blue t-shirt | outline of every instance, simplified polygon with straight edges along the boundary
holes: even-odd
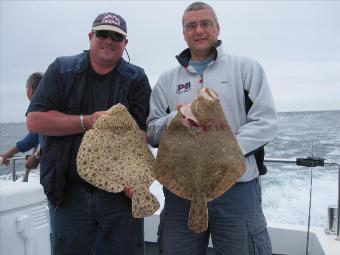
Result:
[[[213,57],[208,57],[207,59],[200,61],[194,61],[190,59],[189,64],[190,65],[199,73],[201,77],[202,77],[205,70],[209,64],[213,59]]]

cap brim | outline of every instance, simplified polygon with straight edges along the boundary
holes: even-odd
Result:
[[[95,27],[94,27],[91,29],[95,31],[100,30],[108,30],[116,32],[121,34],[125,36],[127,36],[127,33],[125,32],[121,29],[117,27],[110,25],[100,25]]]

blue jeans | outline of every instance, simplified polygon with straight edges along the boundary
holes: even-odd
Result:
[[[52,243],[54,255],[94,255],[96,240],[100,239],[99,243],[100,247],[96,247],[96,251],[101,250],[101,255],[144,255],[143,219],[134,219],[131,213],[131,200],[126,197],[124,193],[111,193],[97,189],[90,189],[86,187],[78,185],[69,185],[65,190],[63,202],[60,207],[54,209],[52,225]]]
[[[215,254],[222,255],[272,255],[271,242],[266,227],[266,222],[262,210],[260,189],[257,181],[254,180],[249,182],[236,184],[224,194],[212,201],[208,203],[209,222],[207,231],[200,233],[195,233],[188,228],[188,217],[190,206],[190,201],[180,198],[164,188],[165,201],[165,205],[160,217],[160,223],[158,233],[158,241],[160,252],[165,255],[205,255],[209,241],[210,234]]]
[[[137,247],[136,245],[132,253],[132,254],[137,255],[144,255],[144,221],[140,220],[142,221],[137,221],[135,225],[134,223],[134,235],[137,241]],[[105,251],[104,247],[105,247],[101,234],[98,232],[96,237],[95,246],[95,250],[94,255],[105,255]]]

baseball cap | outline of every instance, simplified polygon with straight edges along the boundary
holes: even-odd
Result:
[[[121,34],[125,36],[127,35],[127,28],[125,20],[119,15],[115,14],[115,13],[108,12],[106,13],[99,14],[92,24],[92,30],[96,31],[99,30],[110,30]]]

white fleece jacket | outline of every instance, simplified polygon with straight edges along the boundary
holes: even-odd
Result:
[[[251,180],[257,177],[259,173],[254,156],[252,152],[268,143],[275,135],[277,127],[277,117],[272,96],[265,75],[263,68],[255,61],[247,58],[232,56],[224,53],[222,47],[218,46],[216,49],[216,59],[209,64],[202,77],[188,64],[190,55],[188,49],[182,52],[177,58],[182,64],[162,74],[156,84],[151,94],[150,103],[150,113],[147,120],[149,141],[150,145],[155,146],[159,144],[160,137],[165,128],[177,114],[176,105],[180,103],[188,104],[194,100],[199,90],[203,87],[211,88],[218,94],[227,120],[245,156],[246,168],[245,174],[240,178],[239,182],[243,182]],[[245,104],[245,90],[249,92],[248,96],[254,104],[246,115]]]

